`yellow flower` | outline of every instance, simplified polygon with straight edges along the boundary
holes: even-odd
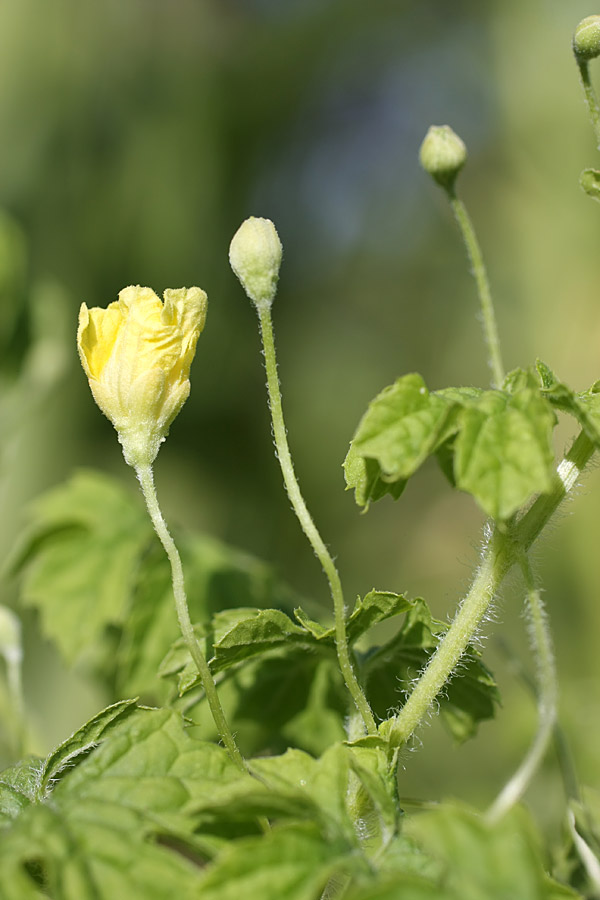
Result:
[[[207,299],[205,292],[196,287],[164,291],[164,304],[150,288],[130,285],[119,293],[119,300],[105,308],[88,308],[84,302],[80,308],[77,341],[80,358],[96,403],[116,428],[127,463],[132,466],[151,465],[172,423],[190,392],[189,371],[195,353],[196,343],[205,323]]]

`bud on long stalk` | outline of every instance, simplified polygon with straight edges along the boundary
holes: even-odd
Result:
[[[272,220],[263,218],[251,217],[243,222],[231,241],[229,256],[231,266],[247,295],[258,309],[271,306],[276,293],[282,256],[282,245]]]

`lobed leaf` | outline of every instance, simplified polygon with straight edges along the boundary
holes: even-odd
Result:
[[[297,647],[273,652],[244,662],[241,666],[228,669],[219,680],[219,693],[229,721],[245,754],[249,756],[259,753],[280,753],[291,745],[319,755],[331,744],[345,738],[344,723],[348,705],[347,694],[333,653],[308,653],[305,648]],[[197,689],[183,698],[186,711],[198,722],[204,737],[218,739],[204,696]],[[183,676],[180,682],[182,691],[191,687],[182,680],[189,674],[193,685],[197,684],[195,670],[186,669],[187,650],[179,660],[180,672],[172,671],[167,677],[171,679]]]
[[[496,825],[490,826],[472,810],[444,803],[436,810],[411,818],[407,823],[407,833],[443,867],[440,880],[445,892],[440,895],[453,900],[503,900],[509,896],[512,900],[555,900],[578,897],[575,892],[551,879],[545,869],[537,838],[528,814],[520,806],[512,810]]]
[[[55,642],[67,661],[73,662],[102,636],[107,626],[124,623],[141,553],[152,540],[152,528],[136,497],[125,490],[111,478],[94,472],[80,471],[67,483],[48,492],[33,504],[30,525],[13,556],[10,568],[12,574],[23,574],[22,591],[23,602],[39,610],[44,633]]]
[[[197,820],[190,811],[194,804],[239,779],[252,780],[237,769],[221,746],[195,741],[184,730],[179,714],[166,710],[136,709],[128,701],[103,711],[52,753],[30,779],[24,771],[3,773],[5,784],[21,785],[22,796],[29,795],[29,802],[5,818],[0,849],[0,883],[18,885],[12,897],[49,896],[62,900],[126,897],[162,898],[170,892],[189,898],[197,896],[199,871],[194,849]]]
[[[218,626],[223,632],[244,616],[237,608],[246,610],[277,605],[292,608],[296,599],[290,589],[277,579],[269,566],[253,557],[203,535],[190,535],[178,539],[184,568],[190,613],[202,633],[210,623],[212,629]],[[121,693],[151,693],[157,690],[156,674],[171,645],[179,639],[179,630],[174,609],[169,563],[161,547],[157,547],[144,561],[132,598],[131,610],[121,642],[118,657],[118,686]],[[190,666],[188,685],[195,681],[195,670]],[[212,656],[212,649],[207,648],[207,656]]]
[[[536,494],[549,491],[552,483],[554,458],[551,437],[556,420],[548,397],[541,395],[536,377],[531,370],[516,369],[507,376],[502,390],[484,391],[473,388],[451,388],[429,393],[420,375],[407,375],[385,390],[371,403],[356,432],[345,465],[347,485],[354,488],[357,501],[361,506],[384,495],[383,485],[401,487],[429,455],[436,455],[443,471],[453,485],[471,494],[487,514],[500,521],[508,519]]]
[[[199,896],[204,900],[310,900],[318,899],[334,874],[340,871],[347,873],[362,867],[360,857],[349,855],[345,844],[325,840],[315,824],[306,823],[276,828],[262,837],[242,839],[226,849],[202,879]]]
[[[525,387],[510,395],[495,391],[485,392],[476,405],[464,410],[461,421],[461,427],[455,443],[454,466],[457,488],[472,494],[484,511],[496,520],[506,520],[533,496],[550,490],[554,473],[554,455],[551,440],[555,417],[547,401],[535,390]]]
[[[587,392],[575,393],[565,384],[559,381],[550,368],[538,359],[536,366],[542,388],[542,393],[554,407],[573,416],[596,448],[600,448],[600,386],[597,382]]]
[[[412,602],[402,595],[392,592],[384,592],[373,589],[362,598],[358,597],[352,612],[346,623],[347,637],[350,644],[354,644],[374,625],[403,613],[411,608]],[[326,628],[310,619],[302,609],[298,608],[294,612],[296,619],[309,634],[318,641],[335,642],[335,627]]]
[[[395,497],[400,494],[405,482],[416,470],[456,429],[454,414],[457,405],[453,399],[429,393],[420,374],[410,374],[398,379],[395,384],[385,389],[373,400],[360,423],[353,439],[351,452],[346,459],[345,468],[348,487],[354,487],[357,502],[364,506],[370,499],[378,499],[385,493],[382,483],[397,484]],[[359,464],[356,460],[357,456],[367,461],[375,461],[377,472],[372,463]]]
[[[355,493],[355,500],[357,504],[368,509],[371,501],[377,501],[389,493],[395,501],[402,495],[408,479],[402,479],[390,482],[384,479],[378,460],[362,456],[353,441],[343,464],[344,473],[347,490],[353,489]]]

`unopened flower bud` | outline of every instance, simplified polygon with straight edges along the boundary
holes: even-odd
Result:
[[[465,164],[467,157],[467,148],[460,138],[448,125],[430,127],[420,149],[420,162],[424,170],[430,174],[442,187],[451,188],[459,172]]]
[[[205,324],[207,299],[205,292],[196,287],[164,291],[164,304],[149,287],[131,286],[121,291],[118,300],[107,307],[88,309],[85,303],[81,305],[77,341],[80,358],[96,403],[116,428],[127,463],[135,467],[152,464],[172,422],[188,397],[190,389],[189,373],[199,335]]]
[[[282,245],[274,225],[270,219],[251,217],[244,221],[232,239],[229,252],[230,264],[246,293],[258,308],[270,306],[275,296],[282,256]]]
[[[592,59],[600,55],[600,15],[592,15],[583,19],[579,24],[574,32],[572,45],[574,53],[577,59],[583,61]]]

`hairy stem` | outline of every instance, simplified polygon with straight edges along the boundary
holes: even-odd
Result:
[[[477,289],[481,311],[484,335],[488,353],[488,361],[493,375],[493,386],[500,388],[504,380],[504,369],[501,354],[500,343],[490,286],[482,253],[471,219],[462,200],[460,201],[453,186],[447,191],[450,204],[464,241]]]
[[[492,535],[484,552],[481,563],[468,593],[464,599],[456,616],[406,702],[395,719],[390,732],[390,744],[395,747],[406,743],[420,723],[462,656],[477,630],[495,595],[504,576],[513,562],[510,542],[496,530]]]
[[[526,553],[522,553],[520,561],[521,569],[524,577],[527,594],[527,607],[531,645],[537,666],[538,729],[530,748],[520,765],[501,791],[487,813],[487,820],[493,823],[497,821],[522,797],[541,762],[551,740],[556,721],[558,688],[557,677],[551,635],[543,602],[539,591],[536,586],[530,562]]]
[[[596,138],[598,149],[600,149],[600,109],[595,91],[590,78],[588,60],[577,60],[577,61],[589,116],[594,132]]]
[[[286,490],[296,516],[320,563],[328,581],[334,608],[336,645],[339,664],[344,680],[368,734],[376,734],[377,727],[370,707],[355,674],[350,655],[346,630],[344,597],[340,578],[333,560],[309,512],[300,490],[294,470],[286,433],[278,375],[270,305],[257,307],[258,312],[267,379],[267,386],[274,440]]]
[[[196,667],[218,732],[231,758],[242,771],[246,770],[245,763],[228,724],[218,696],[217,690],[206,659],[195,635],[190,617],[185,589],[183,570],[179,553],[160,510],[151,466],[138,466],[136,472],[152,523],[168,557],[171,568],[173,590],[177,615],[183,638]]]
[[[511,567],[530,546],[540,533],[562,501],[575,484],[582,470],[594,452],[594,446],[584,432],[581,432],[558,467],[552,488],[547,494],[540,495],[527,512],[517,522],[511,535],[495,529],[485,547],[481,563],[471,587],[456,616],[421,675],[407,701],[390,727],[389,738],[391,747],[400,746],[408,741],[426,714],[431,704],[445,684],[479,627],[503,579]]]

